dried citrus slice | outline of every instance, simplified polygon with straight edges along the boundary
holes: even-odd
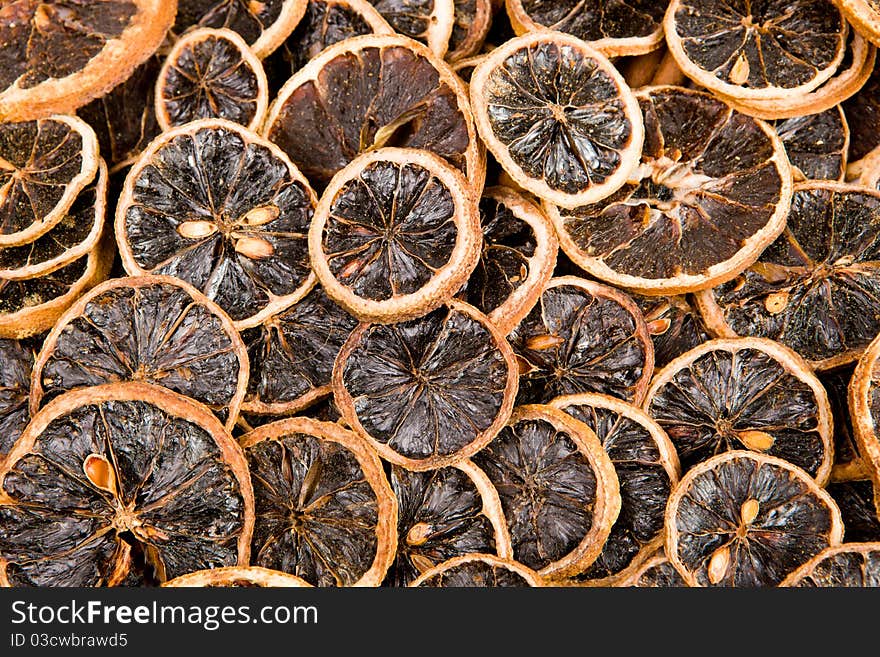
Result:
[[[508,335],[518,357],[521,378],[518,403],[545,403],[558,396],[586,392],[602,393],[639,404],[643,399],[653,371],[653,347],[647,326],[640,311],[631,298],[619,290],[580,278],[567,276],[551,279],[531,313]]]
[[[40,339],[14,340],[0,339],[0,465],[30,420],[28,399],[32,370],[35,357],[40,348]]]
[[[33,241],[15,246],[0,247],[0,279],[22,279],[35,278],[52,272],[87,254],[96,248],[104,230],[107,199],[108,175],[106,165],[100,160],[98,175],[95,181],[80,193],[55,226]]]
[[[115,232],[124,269],[131,275],[156,274],[173,275],[195,286],[229,313],[238,328],[248,328],[302,298],[315,281],[309,269],[306,234],[317,198],[304,178],[277,147],[239,125],[218,118],[193,122],[163,133],[148,148],[128,173],[117,209]]]
[[[383,148],[359,156],[335,176],[321,197],[309,231],[309,250],[313,269],[328,296],[361,320],[391,322],[422,316],[440,305],[460,289],[479,261],[481,237],[478,206],[467,181],[460,172],[432,153],[413,149]]]
[[[525,405],[515,409],[508,423],[491,443],[473,457],[474,463],[484,471],[498,492],[510,536],[514,559],[535,570],[545,577],[557,579],[577,574],[594,562],[600,554],[621,508],[619,485],[612,462],[594,433],[588,426],[557,409],[540,405]]]
[[[177,577],[164,583],[162,587],[214,587],[259,588],[281,588],[312,587],[309,583],[298,577],[281,572],[256,566],[240,567],[231,566],[198,571]]]
[[[611,585],[625,578],[660,547],[663,541],[664,513],[669,496],[679,477],[679,463],[674,447],[661,427],[639,408],[614,398],[598,394],[581,394],[559,397],[549,404],[582,422],[593,430],[611,460],[619,482],[621,502],[620,512],[598,557],[589,567],[575,576],[573,581],[593,586]]]
[[[848,125],[842,109],[839,105],[820,113],[776,121],[773,126],[781,139],[792,166],[794,180],[830,180],[843,181],[846,173],[850,135]]]
[[[637,55],[657,49],[663,44],[664,39],[662,22],[668,1],[648,0],[564,0],[553,2],[542,0],[506,0],[506,10],[517,35],[549,29],[574,35],[610,57]]]
[[[493,13],[492,0],[454,0],[454,20],[446,59],[452,63],[474,55],[479,52],[491,26]]]
[[[69,390],[121,381],[140,381],[162,386],[207,405],[224,420],[229,431],[234,426],[247,385],[248,361],[244,344],[226,313],[196,290],[178,279],[165,276],[145,276],[130,278],[115,278],[91,290],[70,307],[50,332],[35,363],[31,396],[31,410],[34,414],[47,401]]]
[[[332,393],[331,378],[335,358],[358,322],[328,298],[320,286],[315,286],[307,296],[290,308],[265,320],[260,326],[243,332],[243,338],[247,346],[250,362],[250,373],[247,396],[242,407],[247,413],[279,415],[296,413]]]
[[[271,106],[263,134],[286,151],[292,160],[315,185],[323,187],[341,169],[362,152],[388,146],[421,148],[438,154],[464,173],[477,193],[481,190],[485,173],[484,157],[479,148],[465,85],[445,63],[420,44],[406,37],[391,35],[367,35],[347,39],[328,48],[292,77],[279,92]]]
[[[748,449],[782,458],[804,469],[822,485],[828,481],[833,461],[832,418],[827,393],[806,362],[789,348],[760,337],[709,341],[674,360],[656,374],[647,393],[644,409],[664,428],[676,449],[684,472],[710,457],[726,451]]]
[[[876,486],[880,486],[880,430],[880,395],[877,390],[880,379],[880,335],[869,346],[859,360],[852,377],[849,389],[849,408],[859,452],[864,460],[868,474]],[[875,504],[880,515],[880,499],[876,499]]]
[[[211,567],[248,564],[255,504],[242,451],[207,408],[165,389],[137,382],[91,387],[56,398],[37,414],[12,449],[0,474],[0,519],[7,530],[0,535],[0,583],[7,585],[71,586],[115,585],[132,575],[157,584],[186,573]]]
[[[746,451],[732,451],[717,456],[694,467],[682,480],[668,502],[666,527],[666,552],[675,567],[690,586],[732,586],[741,587],[776,586],[789,574],[827,547],[841,544],[843,527],[839,510],[831,497],[802,470],[778,458]]]
[[[439,58],[446,54],[453,29],[455,16],[454,0],[368,0],[372,4],[394,30],[401,34],[416,40],[428,46]]]
[[[391,325],[361,324],[352,334],[337,357],[333,374],[334,399],[346,423],[366,438],[384,459],[408,469],[421,471],[455,464],[471,456],[491,441],[508,419],[516,397],[518,371],[512,350],[504,337],[483,314],[464,302],[452,301],[423,317]]]
[[[774,338],[792,348],[819,370],[830,369],[854,361],[880,330],[880,305],[875,295],[880,278],[876,238],[880,233],[880,193],[864,188],[822,181],[797,184],[784,232],[757,260],[737,278],[696,296],[698,306],[708,328],[714,335],[723,337],[752,336]]]
[[[872,543],[849,543],[827,548],[788,576],[780,585],[784,587],[809,588],[822,587],[869,587],[873,588],[880,587],[880,542]]]
[[[84,292],[106,279],[112,264],[113,254],[108,240],[103,240],[91,252],[56,270],[40,277],[20,280],[0,277],[0,337],[17,338],[32,336],[50,329],[65,310]]]
[[[25,244],[45,233],[62,220],[79,193],[94,179],[99,167],[98,144],[94,131],[79,118],[66,116],[56,116],[46,119],[16,123],[0,123],[0,246]]]
[[[19,121],[41,118],[57,113],[69,113],[108,91],[125,79],[159,47],[175,16],[177,0],[106,0],[101,2],[12,0],[0,8],[0,121]]]
[[[651,588],[679,588],[689,586],[661,550],[658,554],[645,562],[626,580],[621,582],[620,586]]]
[[[520,186],[545,200],[567,207],[599,201],[619,189],[637,165],[642,146],[644,129],[637,102],[622,77],[604,56],[577,38],[557,32],[542,31],[513,39],[496,48],[476,67],[471,78],[471,100],[478,130],[486,145],[505,170]]]
[[[659,369],[687,351],[709,340],[709,335],[701,317],[687,297],[683,296],[661,297],[649,297],[638,295],[633,295],[634,300],[642,311],[653,343],[655,368]]]
[[[497,186],[485,190],[479,206],[483,243],[479,263],[459,296],[488,315],[491,321],[504,333],[511,331],[530,311],[553,274],[558,246],[554,229],[544,213],[523,196],[508,188]]]
[[[544,585],[539,575],[530,569],[514,561],[487,554],[473,554],[453,558],[424,573],[408,586],[415,587],[458,588],[467,587],[488,588],[501,587],[539,587]]]
[[[191,28],[226,28],[239,33],[256,55],[261,59],[272,53],[290,34],[305,13],[308,0],[178,0],[178,11],[172,31],[179,35]]]
[[[456,465],[423,472],[412,472],[398,466],[391,466],[390,482],[398,503],[398,526],[397,555],[383,585],[397,587],[406,586],[425,572],[450,559],[475,553],[491,553],[507,559],[512,556],[510,540],[497,492],[484,473],[471,462],[466,460]]]
[[[155,82],[164,59],[158,54],[152,56],[134,71],[128,79],[104,95],[77,110],[77,115],[89,124],[97,135],[100,153],[113,173],[133,163],[140,154],[161,131],[156,119],[154,98]]]
[[[834,463],[830,480],[837,482],[849,481],[868,478],[868,472],[859,452],[849,410],[848,389],[854,369],[854,364],[827,372],[818,373],[818,378],[827,392],[833,418],[834,436]]]
[[[863,160],[880,147],[880,67],[873,67],[870,76],[857,94],[845,100],[842,105],[851,133],[851,137],[849,145],[847,179],[859,178]]]
[[[284,64],[281,68],[282,83],[320,54],[327,47],[351,37],[369,34],[393,34],[394,30],[367,0],[308,0],[306,11],[294,30],[275,54],[275,59],[281,58]]]
[[[293,418],[264,425],[241,439],[249,464],[257,511],[252,548],[252,564],[293,574],[316,586],[379,586],[393,560],[396,548],[397,504],[377,456],[359,437],[337,425],[304,418]]]
[[[545,205],[559,235],[561,247],[575,263],[595,277],[621,287],[652,295],[673,295],[703,289],[731,278],[751,263],[783,231],[792,193],[791,169],[782,142],[769,125],[744,115],[708,94],[676,87],[651,87],[636,93],[645,116],[646,136],[641,163],[625,186],[605,201],[568,210]]]
[[[226,119],[255,130],[262,125],[268,105],[268,83],[261,63],[240,36],[231,30],[202,28],[191,32],[179,39],[167,57],[156,79],[155,102],[155,116],[161,128],[167,130],[195,120],[214,118]]]
[[[737,110],[754,117],[769,120],[790,118],[823,112],[857,94],[870,77],[876,61],[877,49],[854,30],[849,30],[847,50],[836,74],[811,92],[778,99],[743,101],[733,97],[721,95],[722,98]]]
[[[875,491],[873,483],[869,480],[850,481],[831,483],[825,488],[839,506],[844,525],[844,539],[849,542],[861,542],[880,541],[880,519],[875,501]]]
[[[829,0],[795,0],[785,3],[729,3],[722,0],[671,0],[664,23],[668,47],[682,71],[694,81],[712,91],[743,100],[788,98],[811,91],[833,76],[844,57],[848,26],[838,8]]]
[[[835,0],[836,5],[839,6],[847,20],[851,23],[853,27],[876,44],[880,44],[880,5],[874,0]]]

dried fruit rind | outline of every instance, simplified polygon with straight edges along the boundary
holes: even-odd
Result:
[[[463,587],[468,586],[489,587],[539,587],[545,585],[541,577],[532,570],[513,560],[500,558],[494,555],[480,554],[473,554],[453,558],[424,573],[408,586],[413,587]]]

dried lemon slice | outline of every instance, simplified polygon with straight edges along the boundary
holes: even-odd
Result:
[[[145,276],[130,278],[115,278],[93,289],[81,298],[58,320],[46,339],[34,366],[31,407],[33,413],[55,396],[74,389],[122,381],[140,381],[162,386],[207,405],[224,420],[229,431],[235,424],[247,384],[248,361],[244,344],[226,313],[196,290],[178,279],[164,276]]]
[[[105,93],[124,80],[159,47],[175,16],[177,0],[104,0],[100,2],[84,2],[13,0],[0,8],[0,121],[19,121],[43,118],[56,113],[70,113]]]
[[[647,588],[679,588],[689,586],[662,551],[661,549],[658,554],[647,561],[632,574],[630,578],[620,583],[619,586],[623,586]]]
[[[255,524],[251,552],[253,565],[271,568],[295,575],[315,586],[379,586],[392,562],[396,551],[397,504],[377,456],[358,436],[336,424],[315,421],[307,418],[293,418],[268,424],[242,437],[253,484],[257,520]]]
[[[517,34],[549,29],[574,35],[610,57],[639,55],[659,48],[664,42],[663,19],[669,1],[656,0],[559,0],[552,2],[542,0],[506,0],[507,13]]]
[[[652,295],[673,295],[704,289],[732,277],[752,263],[783,229],[792,194],[791,168],[781,140],[766,123],[741,114],[707,93],[676,87],[651,87],[636,93],[645,116],[646,138],[641,163],[624,187],[603,202],[567,209],[545,206],[559,233],[561,247],[572,260],[595,277],[621,287]]]
[[[40,347],[40,339],[13,340],[0,339],[0,465],[30,420],[28,397],[34,359]]]
[[[229,120],[254,130],[262,125],[268,106],[268,83],[261,63],[237,33],[227,29],[216,30],[204,28],[189,33],[179,39],[167,57],[156,79],[155,102],[156,119],[162,130],[168,130],[194,120],[216,118]]]
[[[449,48],[445,58],[451,62],[457,62],[474,55],[479,52],[491,26],[493,13],[492,0],[454,0],[454,20],[449,42]]]
[[[644,408],[665,430],[675,446],[684,472],[710,457],[725,451],[747,449],[785,459],[805,470],[823,486],[828,480],[833,462],[832,420],[827,393],[805,361],[787,347],[767,339],[743,338],[710,341],[677,358],[656,374],[647,393]]]
[[[243,452],[220,423],[204,406],[166,389],[137,382],[91,387],[58,397],[40,411],[13,447],[0,474],[0,521],[7,531],[0,533],[0,585],[77,586],[117,585],[126,580],[154,584],[194,571],[213,567],[248,564],[254,517],[254,501]]]
[[[853,27],[876,44],[880,44],[880,7],[875,0],[834,0]]]
[[[544,585],[540,576],[530,569],[512,560],[484,554],[473,554],[453,558],[424,573],[408,586],[415,587],[459,588],[464,587],[539,587]]]
[[[128,173],[116,213],[115,232],[123,266],[130,275],[159,274],[172,275],[196,287],[227,312],[241,329],[250,327],[301,299],[315,283],[308,263],[307,234],[316,199],[307,182],[279,148],[241,126],[224,120],[212,119],[192,122],[159,135]]]
[[[850,132],[842,107],[838,105],[824,112],[775,121],[773,125],[782,140],[787,154],[792,165],[794,180],[828,180],[843,181],[847,170],[847,158],[850,142]]]
[[[849,542],[865,542],[880,541],[880,514],[875,503],[875,489],[873,483],[869,480],[858,480],[832,483],[825,488],[835,501],[840,509],[844,525],[844,537]]]
[[[666,552],[672,563],[690,586],[732,586],[741,587],[776,586],[790,574],[824,549],[842,543],[843,527],[839,510],[831,497],[802,470],[781,459],[751,452],[733,451],[715,457],[693,468],[682,480],[674,492],[667,507],[666,536]]]
[[[396,322],[421,316],[442,304],[461,288],[477,264],[481,239],[478,208],[467,181],[461,173],[430,152],[411,149],[384,148],[361,155],[334,177],[321,198],[309,231],[309,250],[313,269],[328,296],[362,321]]]
[[[709,340],[710,336],[698,311],[687,296],[653,297],[633,295],[634,300],[643,313],[654,348],[654,360],[655,370],[664,367],[675,358]]]
[[[447,51],[454,24],[455,9],[453,0],[368,0],[392,27],[397,32],[427,45],[438,57],[443,57]]]
[[[575,37],[556,32],[543,31],[513,39],[492,51],[475,69],[471,78],[471,101],[478,130],[486,145],[505,170],[518,185],[543,199],[565,207],[572,207],[598,201],[610,195],[622,186],[638,164],[644,133],[642,118],[636,100],[623,78],[603,55]]]
[[[880,306],[875,294],[880,278],[876,237],[880,234],[880,193],[862,187],[822,181],[810,181],[796,186],[785,229],[781,236],[760,255],[756,262],[731,281],[696,295],[697,304],[709,330],[715,335],[723,337],[750,336],[773,338],[795,350],[819,370],[831,369],[855,361],[880,330]]]
[[[862,456],[869,476],[874,482],[875,486],[880,486],[880,433],[877,428],[880,424],[880,409],[877,402],[877,392],[880,381],[878,363],[880,356],[880,336],[869,345],[856,366],[849,388],[849,408],[859,452]],[[874,503],[880,516],[880,498],[876,498]]]
[[[786,578],[780,585],[784,587],[810,588],[815,587],[880,587],[880,542],[872,543],[846,543],[839,546],[827,548]]]
[[[473,457],[473,461],[484,471],[498,492],[510,535],[514,559],[535,570],[545,577],[564,578],[582,571],[595,561],[601,552],[621,508],[618,479],[610,459],[590,427],[556,409],[540,405],[526,405],[516,408],[507,425],[491,443]]]
[[[300,578],[286,573],[256,566],[240,567],[230,566],[198,571],[177,577],[162,584],[163,587],[201,587],[286,588],[311,587],[311,584]]]
[[[682,71],[695,82],[711,90],[739,100],[756,100],[788,98],[811,91],[833,76],[844,57],[848,25],[835,5],[827,0],[796,0],[785,3],[728,3],[723,0],[671,0],[664,22],[668,47]]]
[[[471,456],[491,441],[509,418],[516,396],[518,372],[512,350],[504,337],[482,313],[460,300],[451,302],[418,319],[392,324],[362,324],[354,331],[336,359],[333,376],[335,401],[346,423],[367,439],[384,459],[409,469],[421,471],[455,464]]]

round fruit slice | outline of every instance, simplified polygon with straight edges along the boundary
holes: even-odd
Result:
[[[13,0],[0,8],[0,121],[19,121],[43,118],[56,113],[71,113],[81,106],[102,95],[124,80],[158,48],[175,17],[177,0],[108,0],[100,2],[36,2],[32,0]]]
[[[732,451],[717,456],[693,468],[682,480],[670,499],[667,509],[666,534],[666,552],[675,567],[690,586],[728,586],[743,587],[776,586],[788,575],[824,549],[842,543],[843,527],[839,510],[831,497],[802,470],[778,458],[746,451]]]
[[[265,425],[242,438],[253,482],[257,513],[252,548],[252,564],[293,574],[316,586],[379,586],[393,560],[396,549],[397,504],[377,456],[359,437],[335,424],[315,421],[307,418],[293,418]]]
[[[234,0],[178,0],[178,11],[172,31],[178,35],[193,27],[226,28],[239,33],[257,57],[262,59],[269,55],[286,39],[305,13],[307,0],[268,0],[256,1]]]
[[[639,91],[637,96],[645,116],[646,136],[641,163],[625,186],[605,201],[568,210],[544,205],[557,228],[561,247],[574,262],[595,277],[621,287],[652,295],[672,295],[704,289],[733,277],[751,263],[783,231],[792,193],[791,169],[781,140],[767,124],[743,115],[709,94],[676,87],[653,87]]]
[[[844,539],[849,542],[859,542],[880,541],[880,519],[875,501],[875,491],[873,483],[868,480],[860,480],[835,483],[830,484],[825,488],[835,501],[840,509],[844,525]]]
[[[63,116],[57,116],[47,119],[17,123],[0,123],[0,246],[25,244],[45,233],[62,220],[79,193],[95,178],[99,168],[98,143],[94,131],[79,118]]]
[[[567,207],[596,202],[609,196],[624,184],[637,165],[643,142],[644,128],[637,102],[622,77],[604,56],[577,38],[557,32],[542,31],[513,39],[494,50],[474,70],[471,80],[471,98],[477,127],[489,150],[518,185],[545,200]]]
[[[851,133],[851,137],[849,145],[847,178],[851,179],[860,177],[863,160],[880,147],[880,67],[873,67],[870,76],[858,93],[844,101],[842,105]]]
[[[110,244],[105,239],[88,254],[50,273],[37,278],[23,280],[0,278],[0,338],[23,338],[47,331],[77,298],[87,290],[106,279],[112,265],[113,255]]]
[[[677,358],[656,374],[647,393],[644,408],[666,431],[677,451],[684,472],[714,455],[731,450],[747,449],[785,459],[806,471],[822,485],[828,481],[833,461],[832,418],[827,393],[806,362],[794,352],[780,344],[767,339],[746,338],[710,341]]]
[[[834,547],[827,548],[787,577],[779,586],[800,588],[831,587],[837,588],[844,587],[875,588],[880,586],[880,542],[872,543],[849,543]]]
[[[839,105],[824,112],[774,122],[774,128],[781,139],[792,166],[792,170],[795,180],[830,180],[843,181],[846,173],[850,134],[843,110]]]
[[[400,588],[409,584],[423,573],[452,558],[477,553],[492,553],[504,558],[512,557],[510,540],[497,492],[482,471],[469,461],[463,461],[457,465],[424,472],[412,472],[397,466],[391,466],[390,482],[398,503],[398,525],[397,556],[383,584]]]
[[[880,45],[880,5],[874,0],[835,0],[846,18],[856,30],[863,34],[876,44]]]
[[[40,347],[40,339],[24,340],[16,340],[0,339],[0,465],[30,420],[28,400],[31,377],[35,355]]]
[[[100,160],[98,178],[78,195],[61,220],[51,229],[31,242],[15,246],[0,247],[0,279],[22,279],[35,278],[48,274],[85,255],[96,248],[103,232],[106,211],[108,176],[106,165]]]
[[[198,571],[177,577],[164,583],[162,587],[220,587],[265,588],[312,587],[309,583],[298,577],[278,571],[254,566],[244,567],[236,567],[232,566]]]
[[[471,456],[492,440],[510,416],[516,395],[518,371],[512,350],[504,337],[482,313],[463,302],[452,301],[421,318],[391,325],[361,324],[352,334],[337,357],[332,376],[335,401],[346,423],[366,438],[384,459],[408,469],[422,471],[455,464]]]
[[[211,567],[247,564],[254,519],[254,503],[246,465],[241,450],[217,419],[202,406],[168,390],[142,383],[123,383],[88,388],[58,397],[36,415],[10,453],[0,475],[0,519],[7,530],[0,534],[0,585],[91,586],[119,584],[129,576],[156,584],[186,573]]]
[[[880,303],[875,296],[880,279],[880,246],[877,241],[880,230],[880,193],[860,187],[820,181],[797,184],[785,231],[753,264],[734,280],[697,295],[698,307],[710,331],[720,337],[751,336],[773,338],[792,348],[819,370],[830,369],[856,360],[868,344],[880,331]]]
[[[473,457],[474,463],[484,471],[498,492],[510,536],[514,559],[548,577],[563,578],[580,573],[594,562],[600,554],[621,508],[621,501],[618,480],[612,463],[595,434],[588,426],[549,406],[526,405],[516,408],[508,423],[491,443]]]
[[[581,394],[556,398],[550,405],[583,422],[593,430],[613,464],[620,486],[621,505],[620,513],[598,558],[586,569],[574,577],[578,583],[594,586],[611,585],[627,576],[662,545],[665,507],[672,489],[678,481],[680,468],[674,447],[661,427],[645,413],[636,407],[606,395]]]
[[[314,59],[329,46],[352,37],[370,34],[393,34],[394,30],[367,0],[308,0],[306,12],[294,31],[284,42],[276,55],[280,54],[285,66],[282,67],[283,82]]]
[[[643,313],[654,346],[654,364],[656,369],[664,367],[675,358],[709,340],[710,336],[699,314],[686,296],[658,297],[648,297],[634,294],[633,298]]]
[[[408,586],[415,587],[447,587],[451,588],[472,587],[480,588],[499,587],[539,587],[544,585],[539,575],[530,569],[514,561],[487,554],[472,554],[454,558],[427,571]]]
[[[284,86],[271,106],[263,134],[281,147],[316,186],[324,187],[334,175],[360,153],[386,146],[412,147],[431,151],[445,159],[468,177],[476,195],[481,191],[485,174],[484,157],[479,148],[465,85],[442,60],[433,55],[429,49],[406,37],[390,35],[367,35],[348,39],[329,47],[291,78]]]
[[[658,0],[596,0],[585,2],[581,0],[566,0],[551,2],[540,0],[506,0],[506,9],[517,35],[548,29],[571,34],[583,40],[610,57],[637,55],[657,49],[663,44],[664,38],[662,21],[669,1]]]
[[[195,120],[215,118],[226,119],[254,130],[262,125],[268,105],[268,83],[261,62],[237,33],[227,29],[199,29],[187,34],[180,39],[168,55],[156,81],[155,99],[157,120],[163,131]]]
[[[31,397],[31,410],[33,414],[48,400],[69,390],[121,381],[140,381],[165,387],[208,406],[224,419],[228,430],[234,427],[247,384],[248,360],[244,344],[228,316],[216,305],[190,286],[174,278],[163,276],[146,276],[131,278],[115,278],[95,288],[78,300],[57,322],[47,337],[35,364]]]
[[[449,48],[445,58],[452,63],[474,55],[479,52],[491,26],[493,13],[492,0],[454,0],[454,20],[449,42]]]
[[[418,317],[436,308],[456,293],[467,280],[479,260],[481,238],[478,206],[467,181],[461,173],[432,153],[411,149],[384,148],[359,156],[335,176],[321,197],[309,230],[309,251],[313,269],[328,296],[362,321],[394,322]]]
[[[865,461],[869,475],[876,485],[880,486],[880,423],[880,335],[869,346],[858,362],[852,377],[849,389],[849,408],[859,452]],[[874,501],[880,515],[880,497]]]
[[[859,452],[849,411],[848,390],[854,370],[854,365],[844,367],[818,374],[819,379],[828,394],[834,427],[834,463],[830,480],[838,482],[850,481],[868,478],[868,470]]]
[[[664,23],[668,47],[682,71],[694,81],[710,90],[741,100],[788,98],[811,91],[834,75],[844,56],[848,26],[838,8],[828,0],[796,0],[785,3],[729,3],[722,0],[671,0]]]
[[[328,298],[320,286],[316,286],[306,297],[290,308],[266,320],[258,327],[243,332],[242,336],[247,346],[250,362],[250,374],[247,395],[242,407],[245,412],[266,415],[290,415],[308,407],[316,401],[332,394],[331,378],[335,358],[358,322]]]
[[[459,296],[488,315],[491,321],[504,333],[509,333],[531,310],[552,276],[556,263],[558,244],[554,229],[544,213],[521,195],[511,189],[499,186],[485,190],[479,206],[483,243],[479,263]]]
[[[97,136],[101,155],[113,173],[131,165],[161,130],[156,120],[154,94],[156,81],[164,59],[156,53],[136,69],[126,81],[118,85],[111,91],[78,110],[76,114],[93,128]]]
[[[636,304],[624,293],[610,287],[575,277],[565,276],[551,280],[538,302],[528,315],[508,336],[517,354],[521,379],[518,403],[545,403],[560,395],[593,392],[602,393],[640,405],[648,386],[653,370],[653,347],[647,326]]]
[[[124,269],[131,275],[156,274],[173,275],[198,288],[231,316],[239,329],[251,327],[302,298],[313,285],[308,259],[306,234],[317,198],[304,178],[277,147],[239,125],[223,120],[213,119],[193,122],[164,133],[154,141],[128,173],[116,213],[116,237]]]
[[[689,586],[661,550],[658,554],[647,561],[633,573],[629,579],[619,585],[621,586],[652,588],[678,588]]]
[[[425,44],[439,57],[443,57],[447,51],[454,24],[455,10],[453,0],[368,0],[390,25],[397,32]]]

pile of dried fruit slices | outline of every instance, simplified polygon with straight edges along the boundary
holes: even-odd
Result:
[[[345,0],[108,0],[89,2],[11,0],[0,12],[0,586],[739,587],[880,585],[880,72],[880,15],[870,1],[810,0],[763,4],[737,1]]]

